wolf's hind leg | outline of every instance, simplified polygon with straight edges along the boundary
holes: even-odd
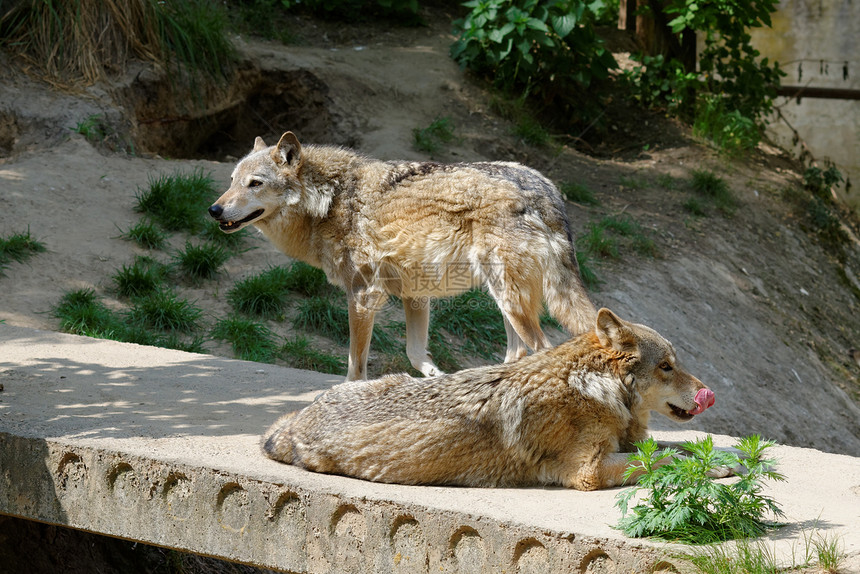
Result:
[[[504,324],[507,336],[507,348],[504,362],[506,363],[513,362],[527,355],[528,349],[524,342],[519,336],[507,317],[503,315]]]
[[[408,298],[404,297],[403,301],[406,323],[406,352],[412,366],[428,378],[444,374],[433,362],[427,349],[430,309],[428,297]]]

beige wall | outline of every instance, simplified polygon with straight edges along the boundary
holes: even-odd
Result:
[[[755,30],[753,34],[753,43],[763,56],[778,61],[787,75],[782,81],[783,85],[860,90],[860,0],[783,0],[773,16],[773,27]],[[789,122],[799,133],[817,160],[832,159],[845,177],[851,177],[852,191],[846,197],[844,185],[840,190],[843,199],[860,212],[860,100],[835,100],[815,98],[803,98],[799,104],[793,99],[782,97],[775,102]],[[772,137],[788,149],[792,149],[792,133],[784,123],[775,121],[770,129]],[[848,79],[843,79],[843,67],[847,61]]]

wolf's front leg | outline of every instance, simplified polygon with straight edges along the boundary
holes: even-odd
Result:
[[[433,377],[444,374],[434,363],[427,349],[430,311],[430,304],[429,297],[421,297],[411,298],[403,297],[403,304],[405,313],[406,329],[406,352],[412,366],[419,371],[426,377]]]
[[[374,319],[377,307],[371,304],[366,292],[363,291],[349,294],[348,300],[349,332],[350,336],[347,381],[367,379],[367,364],[374,323]]]

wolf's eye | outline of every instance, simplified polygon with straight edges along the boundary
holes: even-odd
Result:
[[[659,368],[665,372],[671,372],[673,369],[671,365],[668,362],[664,361],[657,367]]]
[[[248,187],[252,187],[250,188],[261,186],[263,182],[259,180],[251,180],[248,185]]]

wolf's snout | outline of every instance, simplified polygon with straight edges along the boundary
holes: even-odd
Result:
[[[223,212],[223,208],[218,204],[214,204],[208,208],[208,212],[213,219],[218,219],[222,216]]]
[[[694,399],[697,405],[695,409],[689,411],[689,414],[694,415],[699,414],[715,404],[715,397],[713,391],[707,388],[701,388],[697,393]]]

